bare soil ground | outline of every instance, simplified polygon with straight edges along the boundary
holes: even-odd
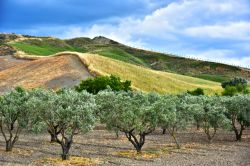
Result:
[[[0,70],[0,93],[2,93],[10,90],[17,86],[21,86],[25,88],[30,88],[41,87],[57,89],[63,87],[72,87],[77,84],[82,80],[91,77],[91,75],[83,64],[77,56],[61,56],[44,58],[36,60],[29,61],[25,60],[20,60],[6,56],[1,57],[0,62],[1,67],[5,66],[3,71]]]
[[[124,165],[128,166],[135,165],[150,165],[188,166],[199,165],[206,166],[250,166],[250,130],[246,131],[244,136],[242,142],[234,142],[234,133],[228,132],[220,131],[212,144],[207,144],[205,135],[201,131],[191,130],[179,133],[178,136],[182,146],[181,150],[176,149],[170,136],[168,135],[162,135],[160,130],[158,130],[146,137],[146,143],[142,150],[149,155],[142,156],[132,155],[133,147],[121,133],[120,138],[116,139],[115,134],[101,129],[99,130],[95,130],[85,135],[77,135],[70,152],[72,157],[82,157],[94,159],[100,161],[99,165],[106,165],[110,166],[115,165]],[[45,134],[36,135],[32,134],[26,133],[21,135],[20,140],[17,142],[13,151],[8,153],[4,151],[5,144],[1,135],[0,138],[0,165],[54,165],[52,164],[47,164],[43,162],[38,162],[50,158],[60,159],[61,147],[57,144],[53,144],[49,143],[49,134]]]
[[[0,56],[0,71],[4,70],[17,65],[28,61],[28,60],[17,59],[15,58],[11,55],[8,55],[4,56]]]

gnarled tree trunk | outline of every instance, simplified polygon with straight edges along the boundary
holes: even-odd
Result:
[[[60,133],[60,129],[59,131],[58,128],[60,126],[57,125],[49,128],[48,129],[47,131],[49,132],[51,139],[50,143],[51,142],[52,143],[57,142],[57,138]]]
[[[236,141],[241,141],[242,136],[243,132],[245,129],[245,128],[244,124],[240,123],[240,129],[237,129],[236,124],[236,116],[232,116],[232,120],[231,118],[232,123],[231,121],[233,129],[235,133],[236,139]]]
[[[204,128],[204,129],[208,139],[208,142],[211,143],[217,131],[216,127],[215,129],[214,127],[213,132],[212,134],[210,133],[210,129],[211,128],[208,127]]]
[[[145,132],[139,133],[139,138],[137,138],[135,134],[132,132],[135,130],[133,130],[126,132],[127,131],[123,131],[130,142],[132,143],[136,150],[138,154],[141,153],[142,148],[145,142],[145,136],[151,132],[153,131],[151,131],[147,133]]]
[[[71,134],[67,137],[65,134],[65,126],[62,126],[60,130],[59,129],[61,136],[61,140],[57,135],[56,140],[57,140],[56,142],[60,144],[62,149],[62,155],[61,153],[62,160],[68,160],[70,156],[69,153],[71,146],[73,142],[73,137],[76,133],[77,135],[76,128],[74,128]]]
[[[169,133],[172,137],[173,138],[177,148],[178,149],[182,148],[181,147],[181,146],[178,141],[176,135],[177,131],[177,127],[171,127],[173,128],[168,128],[168,131]]]
[[[16,131],[14,131],[14,126],[15,122],[14,122],[9,126],[7,126],[7,131],[9,132],[8,137],[4,131],[2,123],[0,125],[0,129],[3,136],[5,140],[6,144],[6,152],[12,151],[13,148],[15,143],[18,141],[19,135],[21,131],[21,129],[18,125]]]
[[[61,154],[62,160],[68,160],[69,158],[69,151],[71,147],[72,143],[72,140],[65,140],[65,142],[61,144],[62,150],[62,156]]]
[[[166,128],[162,128],[162,134],[166,134]]]

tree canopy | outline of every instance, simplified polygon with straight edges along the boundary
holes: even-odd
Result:
[[[187,93],[193,95],[197,96],[201,95],[205,95],[204,90],[202,88],[198,88],[192,91],[187,91]]]
[[[224,91],[222,93],[223,96],[233,96],[237,94],[248,94],[250,91],[248,88],[248,83],[246,79],[242,78],[237,78],[237,77],[229,81],[223,82],[221,85],[223,89],[224,87]]]
[[[29,98],[29,96],[28,92],[23,89],[19,87],[16,88],[16,89],[0,97],[0,128],[6,143],[6,151],[12,151],[14,144],[18,141],[21,131],[28,126],[30,115],[27,102]]]
[[[221,98],[222,97],[216,96],[209,97],[207,96],[202,96],[198,97],[194,97],[190,98],[189,103],[190,101],[189,109],[193,110],[193,114],[200,119],[201,119],[201,125],[209,141],[210,142],[211,142],[217,132],[218,128],[221,128],[228,129],[230,123],[227,117],[225,116],[226,110],[222,103]]]
[[[94,78],[90,78],[81,82],[78,86],[75,87],[76,91],[80,92],[84,90],[85,90],[90,93],[95,94],[97,94],[99,91],[107,89],[107,87],[109,87],[114,91],[127,91],[131,90],[131,81],[125,80],[127,81],[122,81],[119,77],[112,75],[110,76],[102,76]]]
[[[99,98],[107,97],[103,104],[102,103],[103,112],[102,114],[104,117],[107,128],[112,129],[117,129],[124,133],[128,139],[133,145],[139,154],[141,151],[141,149],[145,142],[145,136],[152,132],[158,124],[158,115],[153,106],[154,101],[157,97],[153,94],[144,94],[140,92],[120,92],[116,93],[116,97],[113,97],[115,92],[109,92],[105,91],[98,94]],[[109,106],[106,104],[110,104]]]
[[[244,130],[248,127],[250,126],[250,95],[236,95],[238,96],[228,97],[224,97],[223,100],[225,107],[227,110],[226,114],[229,118],[231,122],[232,127],[235,133],[236,139],[238,141],[240,141]]]

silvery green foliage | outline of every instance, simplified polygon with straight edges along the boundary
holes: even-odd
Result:
[[[158,123],[158,114],[155,110],[153,105],[157,98],[157,94],[146,94],[139,92],[116,92],[116,93],[108,91],[102,91],[97,96],[97,101],[100,106],[101,110],[101,115],[108,129],[117,130],[124,132],[129,141],[133,144],[139,154],[145,141],[145,136],[150,133],[154,130]]]
[[[211,141],[214,137],[219,127],[220,128],[228,129],[230,123],[228,119],[225,115],[226,110],[222,103],[222,98],[218,96],[211,96],[213,97],[205,96],[198,96],[200,97],[192,96],[194,97],[190,97],[190,109],[193,111],[194,115],[200,119],[202,127],[207,136],[208,140]]]
[[[224,97],[225,101],[225,106],[229,114],[233,116],[233,115],[237,116],[237,119],[239,123],[247,127],[248,126],[250,126],[250,95],[236,95],[238,96],[228,97]]]
[[[27,102],[29,98],[28,92],[24,91],[19,91],[15,90],[8,93],[1,97],[0,104],[0,111],[1,121],[3,124],[9,126],[14,122],[17,123],[12,125],[14,125],[19,124],[17,125],[23,128],[28,124],[29,113],[27,110],[27,106],[28,108]]]
[[[176,137],[176,133],[179,128],[185,128],[188,124],[188,123],[192,121],[193,117],[188,108],[189,107],[188,103],[188,99],[189,95],[184,94],[176,96],[172,95],[164,95],[154,104],[155,110],[157,110],[159,117],[159,125],[164,129],[166,129],[173,138],[178,148],[180,148],[180,146],[178,142]]]
[[[226,114],[231,121],[231,124],[234,131],[236,135],[236,140],[240,141],[244,130],[248,127],[250,126],[250,95],[236,95],[238,96],[227,97],[223,97],[223,102],[227,110]]]
[[[177,99],[176,96],[170,95],[163,95],[154,105],[154,109],[157,110],[159,117],[158,121],[159,125],[163,128],[168,128],[168,127],[173,125],[177,120],[178,119],[177,116],[176,111],[177,113],[176,107],[176,103]]]
[[[118,127],[122,131],[129,131],[133,129],[134,131],[139,133],[144,132],[148,132],[152,130],[156,127],[158,119],[156,110],[154,112],[153,106],[148,99],[149,99],[147,94],[144,94],[140,92],[119,92],[121,93],[117,93],[115,99],[109,98],[112,99],[112,106],[110,110],[106,112],[105,111],[105,116],[106,122],[108,127]]]
[[[54,103],[54,102],[56,99],[56,94],[52,91],[47,90],[43,89],[32,89],[34,90],[30,91],[30,96],[31,96],[29,101],[30,109],[32,117],[31,119],[32,127],[33,131],[37,132],[37,133],[42,131],[50,127],[57,125],[58,123],[55,118],[55,116],[56,112],[54,111],[56,106]]]
[[[116,99],[116,92],[115,92],[110,89],[102,91],[100,91],[96,96],[95,94],[95,99],[97,106],[97,110],[96,114],[97,114],[102,124],[106,122],[106,118],[105,117],[113,110],[115,105],[114,106],[114,102]],[[111,128],[110,130],[112,130]]]
[[[193,119],[192,112],[190,112],[189,105],[189,103],[188,103],[190,95],[184,94],[176,96],[172,95],[163,95],[160,100],[157,101],[155,105],[156,108],[160,114],[159,121],[160,126],[167,128],[174,128],[178,129],[181,128],[185,128],[189,122],[191,122]]]
[[[61,93],[57,94],[57,99],[54,103],[58,106],[57,107],[56,111],[58,116],[56,116],[56,119],[59,119],[62,124],[60,125],[65,125],[67,129],[66,131],[71,133],[74,129],[80,130],[85,133],[92,129],[94,125],[96,118],[94,113],[96,108],[95,100],[93,96],[94,95],[92,95],[85,91],[78,93],[72,90],[65,90]]]
[[[16,88],[16,89],[10,92],[3,95],[0,99],[0,128],[6,142],[6,149],[7,151],[11,151],[13,146],[18,139],[20,133],[22,129],[27,127],[29,120],[30,114],[28,110],[29,105],[27,103],[28,99],[29,101],[29,96],[28,92],[21,88]]]

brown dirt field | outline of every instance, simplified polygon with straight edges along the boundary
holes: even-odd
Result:
[[[91,77],[90,73],[88,71],[79,58],[75,56],[65,55],[66,56],[49,57],[31,61],[24,61],[26,63],[17,64],[4,70],[0,71],[0,93],[2,93],[10,90],[17,86],[21,86],[25,88],[30,88],[41,87],[57,89],[63,87],[72,87],[77,84],[82,80]],[[25,60],[16,60],[19,61],[23,61]]]
[[[22,63],[27,62],[27,60],[17,59],[15,58],[11,55],[7,55],[5,56],[0,56],[0,72],[3,70],[7,69],[14,66],[18,65]]]
[[[242,142],[235,142],[233,132],[229,132],[219,131],[212,144],[208,144],[206,141],[206,137],[202,131],[190,130],[179,133],[178,138],[182,145],[182,149],[178,151],[175,147],[171,138],[169,135],[162,135],[160,130],[158,130],[146,137],[146,143],[143,149],[145,155],[139,156],[135,155],[131,155],[133,151],[133,147],[121,133],[120,138],[116,139],[114,134],[100,128],[95,130],[85,135],[77,135],[70,152],[73,158],[81,158],[100,161],[98,165],[106,165],[110,166],[115,165],[122,165],[131,166],[137,165],[160,166],[164,165],[175,166],[227,166],[250,166],[250,130],[246,131]],[[52,159],[60,162],[61,147],[57,144],[50,144],[48,134],[42,134],[36,135],[27,133],[23,133],[12,152],[5,152],[4,150],[5,144],[1,135],[0,138],[0,165],[62,165],[60,164],[46,164],[45,160]]]

